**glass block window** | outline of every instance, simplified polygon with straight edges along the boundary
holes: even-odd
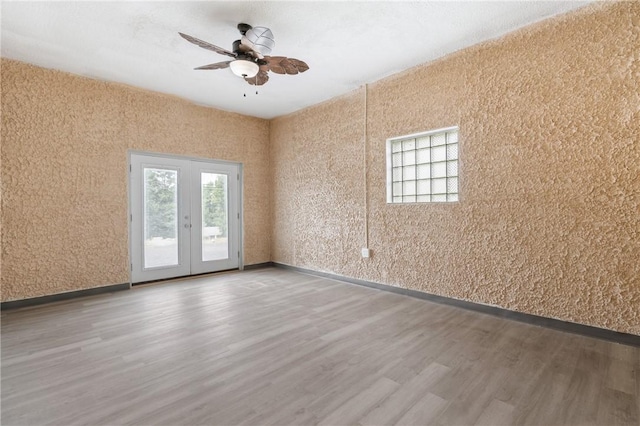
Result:
[[[387,203],[444,202],[453,202],[458,201],[459,180],[458,163],[458,127],[452,127],[404,137],[394,138],[387,140]]]

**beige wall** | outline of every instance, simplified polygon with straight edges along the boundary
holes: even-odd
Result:
[[[585,324],[640,335],[640,94],[640,2],[598,4],[530,27],[368,86],[368,141],[366,145],[366,188],[369,204],[365,210],[364,161],[364,94],[362,90],[271,122],[271,155],[274,191],[272,200],[274,220],[272,257],[274,261]],[[387,138],[459,124],[461,149],[461,202],[448,204],[386,205],[385,142]],[[369,244],[374,257],[361,260],[360,249],[365,243],[365,214],[369,220]]]
[[[131,149],[236,161],[244,164],[245,239],[244,252],[246,265],[270,261],[269,172],[268,121],[197,106],[179,99],[115,84],[106,83],[3,59],[1,63],[2,91],[2,301],[13,300],[127,282],[129,278],[127,215],[127,151]]]

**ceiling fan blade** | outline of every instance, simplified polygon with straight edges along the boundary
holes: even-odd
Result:
[[[299,73],[306,72],[309,68],[309,66],[303,61],[296,59],[292,58],[288,58],[288,59],[297,69]]]
[[[270,70],[278,74],[285,74],[294,75],[299,73],[304,72],[309,69],[309,66],[304,62],[300,60],[292,58],[282,57],[269,57],[265,56],[265,59],[268,65]]]
[[[287,58],[280,56],[265,56],[264,60],[265,59],[270,70],[277,74],[286,74],[286,71],[281,64],[281,61],[285,60]]]
[[[197,70],[212,70],[228,68],[230,63],[233,61],[223,61],[225,62],[220,62],[201,66],[193,69]]]
[[[255,77],[247,78],[244,79],[251,85],[255,85],[260,86],[265,84],[269,79],[267,71],[265,71],[261,69]]]
[[[205,49],[213,51],[217,53],[236,58],[234,57],[238,56],[234,53],[222,48],[188,35],[179,32],[179,35],[188,41],[196,45]]]
[[[288,59],[290,58],[286,58],[279,63],[286,72],[286,74],[293,75],[298,74],[298,70],[296,66]]]

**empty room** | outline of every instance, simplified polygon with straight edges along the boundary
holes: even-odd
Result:
[[[53,2],[1,1],[0,277],[1,289],[1,424],[11,425],[640,425],[640,1],[595,1],[366,1]]]

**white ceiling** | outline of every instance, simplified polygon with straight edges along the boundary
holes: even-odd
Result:
[[[587,1],[467,2],[324,2],[237,1],[129,2],[12,2],[2,1],[1,53],[4,57],[107,81],[113,81],[178,96],[199,104],[258,117],[271,118],[293,112],[350,91],[360,86],[545,18],[585,5]],[[240,22],[269,27],[275,36],[276,45],[271,55],[292,57],[307,61],[310,71],[293,76],[270,73],[269,82],[257,90],[227,70],[195,71],[194,67],[228,59],[189,43],[177,35],[180,31],[230,50],[232,42],[240,37],[235,25]]]

